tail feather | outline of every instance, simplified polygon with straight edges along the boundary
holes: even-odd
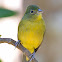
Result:
[[[26,55],[26,61],[30,60],[29,59]]]

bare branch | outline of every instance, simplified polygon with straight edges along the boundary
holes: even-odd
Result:
[[[10,38],[0,38],[0,43],[5,43],[12,44],[14,47],[16,42],[16,41]],[[20,50],[25,54],[23,55],[25,55],[30,59],[32,58],[28,56],[32,55],[31,54],[26,48],[21,45],[23,44],[18,45],[20,46],[15,46]],[[38,62],[34,57],[33,62]]]

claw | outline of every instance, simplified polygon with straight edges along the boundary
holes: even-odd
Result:
[[[35,58],[35,50],[34,53],[29,56],[30,57],[32,58],[29,60],[29,62],[33,61],[31,60]]]
[[[19,47],[20,41],[19,39],[18,42],[15,43],[15,48],[18,44]]]

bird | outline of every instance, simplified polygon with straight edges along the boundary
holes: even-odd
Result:
[[[28,50],[29,50],[32,55],[31,54],[32,58],[31,57],[30,61],[33,59],[36,52],[40,46],[43,40],[44,35],[46,27],[45,26],[45,22],[42,16],[43,11],[36,5],[29,5],[27,8],[25,13],[20,22],[18,26],[18,40],[20,40],[20,43]],[[27,56],[26,58],[27,62],[29,60]]]

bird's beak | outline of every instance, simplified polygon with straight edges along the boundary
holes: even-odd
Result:
[[[43,10],[39,9],[38,8],[38,12],[43,13]]]

